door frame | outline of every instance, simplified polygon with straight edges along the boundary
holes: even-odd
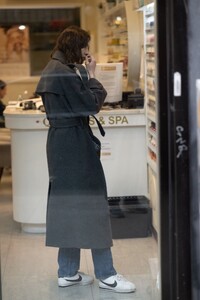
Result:
[[[188,54],[187,47],[188,43],[187,36],[187,0],[183,1],[179,0],[157,0],[157,33],[158,87],[158,114],[159,126],[158,130],[159,140],[159,158],[160,162],[159,166],[160,182],[160,252],[161,274],[161,300],[185,300],[192,299],[191,294],[191,260],[190,237],[190,179],[189,156],[190,152],[189,141],[189,117],[188,110],[189,106],[188,85]]]

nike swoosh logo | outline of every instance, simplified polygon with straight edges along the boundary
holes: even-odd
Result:
[[[72,280],[68,279],[64,279],[68,282],[79,282],[83,279],[82,278],[79,274],[79,278],[77,279]]]
[[[110,284],[107,283],[102,281],[101,279],[101,282],[109,287],[113,287],[113,288],[117,286],[117,282],[115,281],[114,283]]]

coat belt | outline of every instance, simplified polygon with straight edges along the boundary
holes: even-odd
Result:
[[[62,128],[69,127],[80,126],[85,127],[83,126],[88,126],[87,118],[81,117],[72,117],[70,118],[53,119],[51,118],[49,119],[49,123],[50,127],[57,128]]]
[[[85,127],[89,126],[89,121],[87,117],[73,117],[69,118],[65,118],[57,119],[49,118],[49,123],[50,127],[57,128],[63,128],[76,126],[80,126]],[[94,117],[94,118],[98,126],[100,132],[103,137],[105,134],[105,132],[102,126],[98,120],[94,115],[91,116]]]

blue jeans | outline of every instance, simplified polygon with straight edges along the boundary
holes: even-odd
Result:
[[[73,276],[78,272],[80,265],[80,249],[76,248],[59,248],[58,255],[58,263],[59,267],[58,272],[58,277],[69,277]],[[94,267],[95,277],[102,280],[114,275],[118,274],[117,273],[113,266],[113,262],[111,250],[110,248],[106,248],[104,249],[91,249],[92,256]]]

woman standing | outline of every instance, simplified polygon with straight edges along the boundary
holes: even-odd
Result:
[[[93,283],[93,277],[79,272],[80,260],[80,248],[91,249],[94,266],[95,275],[99,282],[99,287],[119,292],[132,292],[136,290],[133,283],[129,282],[122,276],[117,273],[113,266],[111,250],[112,242],[111,230],[105,178],[99,156],[100,141],[93,135],[89,125],[89,116],[99,112],[105,100],[106,92],[100,82],[95,79],[95,71],[96,63],[94,59],[89,53],[90,34],[76,26],[71,26],[64,30],[59,36],[50,61],[42,73],[36,92],[41,95],[50,125],[47,142],[47,155],[49,174],[49,187],[47,211],[47,222],[46,245],[59,248],[58,255],[58,285],[62,287],[74,285],[84,285]],[[81,64],[85,61],[86,68]]]

